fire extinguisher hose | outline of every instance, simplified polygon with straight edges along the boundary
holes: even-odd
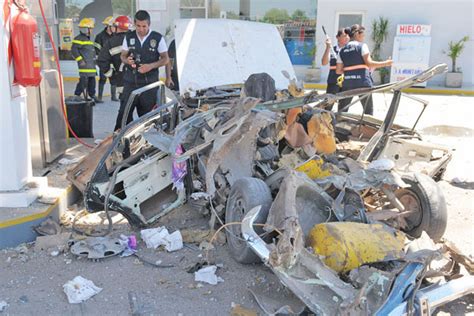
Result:
[[[93,148],[95,147],[90,145],[85,142],[79,137],[77,135],[71,127],[69,121],[67,117],[65,104],[63,86],[62,81],[59,85],[60,93],[61,107],[64,120],[69,130],[75,139],[80,143],[85,146],[89,148]],[[60,78],[62,78],[61,68],[60,67],[59,58],[55,42],[50,31],[50,28],[46,18],[43,7],[42,0],[38,0],[43,20],[46,27],[47,32],[50,42],[52,43],[54,56]]]

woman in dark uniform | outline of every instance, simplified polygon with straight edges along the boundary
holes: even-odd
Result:
[[[336,70],[337,56],[339,53],[340,49],[344,47],[349,41],[350,28],[342,28],[338,30],[336,37],[338,44],[331,48],[331,41],[329,37],[327,38],[326,43],[326,48],[323,54],[322,60],[321,62],[323,66],[330,64],[330,69],[327,80],[327,86],[326,93],[334,94],[340,92],[340,88],[337,84],[337,77]]]
[[[380,61],[380,62],[372,60],[367,44],[364,43],[365,35],[365,27],[356,24],[351,27],[350,34],[350,41],[341,49],[337,60],[336,71],[337,75],[344,74],[344,79],[342,89],[342,91],[346,91],[366,87],[373,87],[373,82],[369,70],[378,68],[387,67],[392,65],[392,60]],[[373,103],[372,96],[370,95],[362,100],[361,101],[365,114],[373,115]],[[352,98],[347,98],[339,101],[338,111],[340,111],[352,101]]]

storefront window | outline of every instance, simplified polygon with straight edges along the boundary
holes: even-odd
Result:
[[[279,29],[291,60],[294,65],[312,65],[315,54],[315,37],[317,0],[291,0],[293,1],[281,0],[266,1],[260,0],[208,0],[208,18],[221,18],[246,20],[269,23],[277,25]]]
[[[108,16],[126,15],[133,16],[136,6],[135,0],[58,0],[59,28],[59,55],[61,60],[73,60],[70,51],[73,38],[79,34],[79,30],[78,25],[80,20],[87,17],[95,19],[95,26],[92,38],[104,29],[102,22]]]

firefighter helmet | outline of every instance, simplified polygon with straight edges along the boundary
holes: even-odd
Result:
[[[131,25],[131,21],[129,17],[124,15],[120,16],[119,16],[115,19],[114,26],[115,26],[121,29],[128,30],[129,30]]]
[[[109,26],[113,26],[113,16],[109,16],[107,17],[103,20],[102,24]]]
[[[87,28],[91,29],[95,27],[95,23],[93,18],[83,18],[80,22],[78,26],[78,27],[83,28]]]

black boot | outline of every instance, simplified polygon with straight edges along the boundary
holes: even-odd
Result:
[[[116,95],[116,85],[111,85],[111,100],[115,102],[118,102],[119,100]]]
[[[105,83],[99,82],[98,89],[98,95],[97,100],[102,101],[103,94],[104,88]]]

